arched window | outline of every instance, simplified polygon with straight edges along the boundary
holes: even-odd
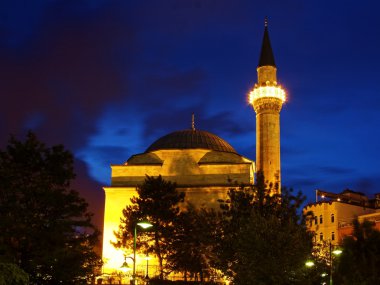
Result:
[[[335,234],[336,233],[332,232],[331,239],[333,242],[335,239]]]
[[[331,214],[331,223],[334,223],[335,219],[334,214]]]
[[[320,241],[323,241],[323,233],[320,233]]]
[[[323,222],[323,218],[321,214],[320,216],[320,224],[324,223]]]
[[[315,221],[315,225],[319,224],[318,223],[318,217],[316,216],[314,217]]]

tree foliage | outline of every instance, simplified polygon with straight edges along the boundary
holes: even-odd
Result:
[[[187,204],[186,209],[182,211],[175,223],[175,227],[170,245],[170,254],[168,258],[168,263],[171,269],[176,272],[183,272],[185,280],[190,276],[203,282],[204,277],[210,277],[215,271],[213,267],[216,257],[214,249],[217,237],[220,233],[220,226],[219,228],[220,217],[219,213],[212,209],[198,208],[191,204]]]
[[[185,194],[177,191],[176,184],[165,180],[161,176],[155,177],[146,176],[144,183],[137,188],[137,195],[130,200],[132,204],[127,206],[123,211],[123,216],[118,230],[115,234],[117,240],[114,246],[120,248],[132,248],[133,232],[137,222],[143,220],[151,222],[153,227],[149,235],[139,235],[139,239],[145,239],[137,244],[147,247],[148,252],[153,252],[157,257],[159,262],[160,276],[162,279],[165,274],[164,262],[169,254],[169,245],[173,236],[172,234],[175,228],[174,224],[178,217],[180,212],[179,203],[184,201]]]
[[[304,264],[311,252],[312,244],[312,236],[307,233],[303,217],[297,213],[304,199],[299,192],[295,197],[288,189],[283,189],[281,195],[270,196],[268,187],[264,182],[264,176],[258,172],[256,185],[252,187],[242,187],[238,189],[231,189],[228,194],[229,199],[221,204],[224,218],[223,225],[223,234],[219,242],[219,268],[232,279],[233,284],[241,285],[250,284],[307,284],[305,280],[307,275]]]
[[[358,284],[363,285],[376,284],[380,284],[380,232],[374,228],[374,223],[369,221],[365,221],[359,224],[358,220],[354,220],[354,227],[352,236],[348,236],[344,238],[342,245],[343,252],[342,253],[337,261],[336,267],[337,275],[335,278],[341,282],[338,284]]]
[[[10,285],[8,284],[16,285],[28,285],[29,283],[29,277],[27,273],[21,269],[16,265],[12,263],[8,263],[0,262],[0,285]]]
[[[98,238],[99,233],[91,223],[91,214],[87,212],[87,204],[76,191],[70,189],[70,182],[75,176],[73,169],[73,155],[61,145],[50,147],[45,146],[33,133],[28,133],[26,141],[19,141],[15,137],[11,137],[5,150],[0,151],[0,254],[2,258],[19,265],[21,269],[28,273],[33,284],[75,284],[84,283],[86,278],[94,272],[94,268],[100,265],[100,259],[93,250]]]

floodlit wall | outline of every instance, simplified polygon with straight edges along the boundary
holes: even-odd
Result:
[[[125,258],[123,252],[114,248],[111,242],[115,240],[114,231],[118,231],[122,210],[130,203],[130,199],[136,194],[136,187],[144,182],[146,175],[153,176],[162,175],[165,180],[176,182],[178,190],[186,193],[186,201],[190,202],[199,207],[206,207],[219,208],[218,200],[226,198],[227,191],[237,183],[242,184],[253,184],[254,170],[254,162],[237,154],[200,149],[185,149],[181,150],[160,150],[131,157],[125,165],[112,165],[111,187],[104,187],[105,195],[105,210],[103,240],[103,273],[119,272]],[[144,255],[138,256],[136,268],[142,267],[145,263]],[[153,265],[157,262],[152,259],[149,264]]]

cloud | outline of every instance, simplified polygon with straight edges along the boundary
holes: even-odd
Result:
[[[357,181],[353,181],[353,189],[357,189],[355,190],[361,192],[368,194],[366,195],[373,194],[374,194],[378,192],[378,182],[380,177],[374,177],[376,176],[370,177],[366,176],[368,177],[359,177],[355,180]]]
[[[87,135],[93,131],[93,126],[90,122],[94,120],[104,106],[110,100],[118,100],[125,89],[125,82],[120,75],[121,67],[115,59],[120,55],[116,46],[126,46],[133,47],[133,31],[113,6],[107,6],[102,9],[87,9],[87,17],[83,18],[83,14],[77,13],[73,7],[60,2],[47,8],[40,20],[40,25],[36,25],[37,31],[21,45],[16,49],[4,45],[0,46],[0,75],[3,95],[6,99],[5,104],[1,104],[0,109],[4,123],[1,127],[1,135],[16,132],[21,132],[27,128],[32,128],[46,140],[56,142],[63,142],[71,148],[76,148],[84,143]]]
[[[205,80],[205,74],[203,70],[199,68],[196,68],[184,71],[173,70],[172,72],[168,73],[152,75],[148,75],[145,80],[148,85],[153,87],[156,93],[169,92],[173,96],[184,96],[183,91],[186,94],[198,88],[201,82]]]
[[[289,185],[288,187],[298,187],[296,188],[304,191],[307,190],[312,186],[317,185],[321,182],[321,180],[313,178],[293,178],[289,177],[288,176],[287,181]]]
[[[95,180],[102,183],[106,185],[110,185],[111,173],[110,164],[124,164],[133,153],[129,148],[120,146],[121,147],[109,146],[87,146],[82,150],[77,153],[77,157],[85,162],[88,166],[89,175]]]
[[[103,230],[104,199],[104,193],[102,189],[102,185],[96,182],[89,177],[86,164],[82,161],[75,159],[74,170],[76,174],[76,178],[71,185],[73,189],[77,190],[80,194],[89,204],[88,211],[94,214],[93,218],[93,222],[97,227],[98,229]]]
[[[321,174],[336,175],[348,175],[354,173],[355,171],[354,169],[342,167],[336,166],[323,166],[318,168]]]

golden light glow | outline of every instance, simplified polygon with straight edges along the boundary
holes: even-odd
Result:
[[[251,104],[257,99],[267,97],[277,98],[284,102],[286,101],[286,95],[284,90],[279,86],[261,86],[259,87],[255,87],[249,94],[249,103]]]
[[[340,249],[334,249],[336,250],[332,251],[333,254],[338,255],[342,254],[343,251]]]
[[[304,264],[308,267],[312,267],[316,264],[312,261],[310,260],[308,261]]]
[[[147,222],[138,222],[137,225],[143,228],[144,229],[145,229],[149,228],[153,226],[151,223]]]

